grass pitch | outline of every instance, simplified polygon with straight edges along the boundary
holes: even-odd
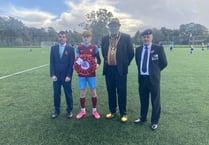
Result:
[[[106,120],[104,115],[108,112],[107,95],[104,78],[102,75],[102,64],[97,71],[97,93],[99,98],[98,109],[102,116],[100,120],[95,120],[91,115],[91,103],[89,94],[87,98],[87,114],[82,120],[76,120],[75,115],[80,111],[79,98],[79,91],[77,83],[77,76],[75,72],[73,77],[74,117],[70,120],[65,117],[66,113],[65,108],[66,107],[64,95],[62,94],[61,114],[56,120],[51,120],[50,116],[53,110],[52,83],[49,77],[49,66],[44,67],[0,80],[0,144],[3,145],[209,145],[209,121],[208,117],[209,103],[209,67],[208,62],[209,54],[209,50],[202,51],[198,48],[194,50],[193,54],[189,54],[189,48],[179,46],[171,52],[165,47],[168,61],[168,67],[162,72],[161,85],[161,97],[162,111],[159,125],[159,129],[154,132],[150,130],[150,118],[151,104],[148,116],[148,120],[144,125],[140,126],[134,125],[133,122],[139,115],[139,102],[137,76],[137,71],[134,59],[129,69],[128,80],[128,93],[127,110],[129,121],[125,124],[120,123],[119,116],[112,120]],[[43,65],[49,63],[49,49],[44,49],[34,48],[31,53],[27,48],[0,48],[0,77],[31,68]]]

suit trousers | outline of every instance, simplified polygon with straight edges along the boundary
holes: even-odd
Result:
[[[120,114],[121,116],[126,115],[126,111],[127,97],[127,75],[123,76],[120,76],[117,69],[117,66],[107,66],[107,71],[105,77],[107,90],[108,94],[108,98],[109,110],[111,113],[116,113],[117,105],[117,101],[118,99],[118,103]]]
[[[149,97],[151,93],[152,114],[151,117],[151,123],[153,124],[157,124],[159,120],[160,116],[161,109],[160,100],[160,82],[156,84],[152,84],[149,76],[140,76],[139,80],[139,91],[141,107],[141,120],[145,121],[147,119],[147,115],[149,106]]]
[[[60,108],[61,96],[61,87],[62,85],[64,90],[66,102],[67,106],[66,110],[69,114],[73,109],[73,99],[72,95],[71,80],[70,82],[60,81],[55,81],[54,83],[53,81],[54,95],[54,107],[56,112],[60,112]]]

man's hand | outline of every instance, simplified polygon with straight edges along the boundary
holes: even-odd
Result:
[[[52,82],[53,81],[57,81],[57,77],[55,75],[51,77]]]
[[[65,82],[69,82],[71,79],[71,78],[67,76],[65,79]]]

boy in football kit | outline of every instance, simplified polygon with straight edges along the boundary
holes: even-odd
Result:
[[[76,70],[78,74],[78,81],[80,92],[80,103],[81,109],[79,113],[77,114],[76,118],[79,119],[80,119],[86,115],[86,110],[85,106],[86,100],[86,92],[87,82],[88,84],[91,92],[92,110],[92,115],[95,119],[99,119],[100,118],[100,114],[98,113],[96,108],[97,104],[96,84],[96,70],[99,66],[101,62],[101,61],[98,48],[96,45],[92,44],[91,45],[92,36],[92,32],[88,31],[84,31],[82,34],[82,37],[83,41],[76,49],[76,55],[78,59],[74,62],[80,65],[80,69]],[[82,56],[89,58],[90,58],[91,61],[89,61],[83,60]],[[92,59],[95,64],[96,65],[92,64],[91,65]],[[95,61],[95,57],[97,61],[96,63]],[[95,70],[92,68],[95,66]],[[87,72],[86,74],[83,72]]]

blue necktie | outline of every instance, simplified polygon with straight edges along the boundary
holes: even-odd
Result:
[[[63,47],[61,46],[59,47],[59,51],[60,59],[62,57],[63,51]]]
[[[146,46],[145,49],[143,60],[142,67],[142,72],[145,73],[147,72],[147,64],[148,52],[148,48]]]

